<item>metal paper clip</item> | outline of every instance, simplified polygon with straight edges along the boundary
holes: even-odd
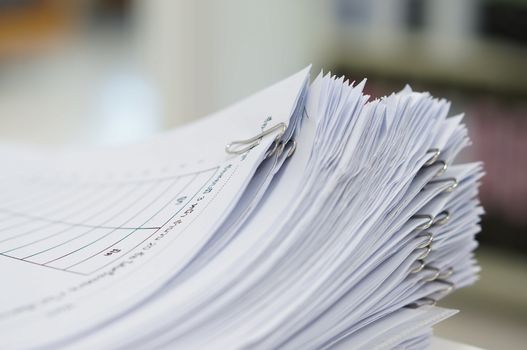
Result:
[[[432,148],[427,151],[427,154],[432,152],[432,156],[424,163],[423,167],[426,168],[434,166],[441,164],[441,167],[435,175],[436,177],[439,176],[443,175],[446,171],[448,167],[448,164],[443,160],[439,160],[439,157],[441,153],[440,149],[436,148]]]
[[[441,295],[440,299],[441,298],[452,292],[455,287],[455,284],[449,281],[441,279],[440,280],[439,278],[434,281],[437,282],[445,284],[446,286],[445,288],[435,293],[439,293]]]
[[[439,279],[437,280],[447,282],[443,280],[445,280],[451,276],[453,276],[452,275],[454,271],[452,267],[451,267],[446,270],[442,272],[441,273],[438,277],[438,278]]]
[[[415,263],[417,266],[410,270],[410,273],[413,274],[417,273],[421,271],[422,271],[425,266],[425,264],[424,260],[416,260]]]
[[[429,245],[420,249],[427,249],[416,259],[419,260],[424,260],[430,253],[432,249],[431,244],[429,244]]]
[[[423,230],[427,229],[432,226],[434,218],[432,215],[426,214],[422,215],[420,214],[416,214],[411,217],[411,219],[427,219],[427,222],[424,223],[420,225],[415,228],[417,230]]]
[[[459,184],[458,180],[456,178],[450,177],[449,178],[439,179],[428,182],[428,186],[429,184],[433,184],[445,182],[451,182],[452,184],[443,191],[446,192],[452,192]]]
[[[407,307],[412,308],[418,308],[422,306],[429,305],[434,306],[438,300],[442,298],[448,294],[455,288],[455,284],[449,281],[437,278],[433,278],[428,282],[434,282],[441,283],[446,285],[446,287],[435,292],[426,297],[419,299],[414,302],[407,305]],[[441,276],[442,272],[440,275]]]
[[[436,216],[434,221],[432,225],[435,226],[440,226],[446,224],[450,218],[450,213],[448,210],[444,210],[437,215]]]
[[[233,141],[225,146],[225,151],[230,154],[235,154],[239,155],[244,153],[259,145],[262,139],[266,136],[280,129],[280,131],[275,138],[274,144],[270,154],[273,154],[276,150],[278,146],[278,142],[285,132],[287,128],[286,124],[282,122],[275,125],[255,136],[251,138],[243,140]]]
[[[415,249],[426,249],[417,259],[415,263],[417,266],[409,270],[411,274],[419,273],[426,265],[424,259],[428,256],[432,249],[431,247],[434,237],[433,233],[429,231],[419,235],[415,238],[421,238],[426,236],[428,238],[424,242],[420,243]],[[433,216],[427,214],[425,215],[416,215],[411,218],[419,217],[420,218],[428,218],[429,220],[425,225],[423,229],[427,229],[431,226],[434,219]],[[422,225],[417,228],[419,228],[424,225]]]
[[[278,142],[280,143],[275,142],[275,146],[276,144],[278,145],[274,147],[269,150],[266,154],[266,158],[267,158],[273,155],[279,156],[283,153],[287,146],[287,153],[286,158],[287,158],[291,157],[294,152],[295,152],[297,144],[295,140],[291,139],[289,141],[285,142]]]
[[[433,240],[433,235],[431,232],[427,232],[423,235],[419,235],[417,238],[425,237],[426,235],[427,239],[427,240],[422,243],[418,246],[417,245],[417,249],[421,249],[426,248],[430,246]]]
[[[441,272],[438,268],[431,266],[427,266],[423,269],[433,271],[434,273],[431,277],[425,278],[422,280],[425,282],[430,282],[434,281],[439,277]]]
[[[408,308],[418,308],[426,305],[435,306],[436,302],[436,300],[428,297],[424,297],[424,298],[419,299],[416,301],[407,305]]]
[[[443,298],[447,295],[454,290],[455,286],[452,282],[444,280],[438,279],[437,279],[432,282],[436,283],[440,283],[445,285],[445,287],[435,292],[431,293],[428,297],[428,298],[433,299],[437,301]]]
[[[448,167],[448,164],[443,160],[437,160],[433,165],[435,166],[437,164],[442,164],[442,166],[438,171],[435,176],[439,176],[443,175],[446,171]]]
[[[431,148],[433,149],[429,149],[426,153],[432,153],[432,155],[424,164],[424,166],[429,166],[435,163],[438,159],[441,153],[440,149],[438,148]]]

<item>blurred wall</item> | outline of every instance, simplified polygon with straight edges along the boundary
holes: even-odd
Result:
[[[140,54],[148,73],[159,87],[164,100],[169,124],[178,124],[209,113],[267,85],[275,82],[311,63],[315,63],[315,71],[320,68],[324,55],[328,53],[332,44],[327,32],[331,14],[327,6],[323,6],[323,2],[312,0],[281,1],[277,0],[255,2],[238,0],[216,1],[186,1],[153,0],[149,1],[137,1],[134,18],[137,23]]]

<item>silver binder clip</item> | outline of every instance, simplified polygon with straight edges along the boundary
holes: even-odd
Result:
[[[278,130],[280,131],[275,138],[272,149],[269,155],[272,155],[276,150],[278,146],[278,142],[285,132],[287,128],[286,124],[282,122],[275,125],[255,136],[251,138],[243,140],[233,141],[226,145],[225,149],[226,153],[239,155],[244,153],[259,145],[262,139],[266,136]]]

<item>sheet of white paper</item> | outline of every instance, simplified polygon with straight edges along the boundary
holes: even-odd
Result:
[[[0,147],[0,158],[6,166],[2,172],[1,194],[6,196],[0,208],[4,218],[0,223],[0,274],[3,278],[0,306],[0,331],[4,345],[19,347],[46,343],[94,326],[156,291],[172,275],[184,267],[221,223],[237,202],[275,138],[272,134],[261,140],[260,145],[240,156],[229,156],[223,148],[231,141],[250,138],[278,123],[288,124],[307,84],[309,67],[297,74],[223,111],[185,127],[140,144],[110,149],[55,151],[9,146]],[[71,318],[84,320],[82,325],[70,322]],[[83,318],[84,313],[98,315],[91,318]],[[23,337],[29,328],[33,337]],[[59,324],[61,333],[54,332]]]
[[[12,347],[133,348],[320,348],[352,344],[354,348],[420,347],[430,339],[430,326],[452,312],[431,308],[408,310],[407,305],[441,298],[446,291],[473,282],[477,271],[472,257],[481,209],[475,196],[481,172],[480,164],[451,165],[453,158],[469,142],[460,116],[447,118],[449,103],[407,89],[371,102],[363,95],[364,81],[354,85],[321,73],[307,90],[308,69],[214,116],[139,145],[103,150],[40,151],[7,146],[0,149],[0,159],[10,167],[2,173],[0,217],[0,269],[9,284],[0,301],[0,341]],[[290,126],[277,144],[273,134],[260,140],[260,145],[239,156],[227,156],[223,147],[230,141],[248,138],[283,121]],[[428,164],[433,153],[439,156],[433,164]]]

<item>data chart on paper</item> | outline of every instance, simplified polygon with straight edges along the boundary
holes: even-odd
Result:
[[[16,188],[8,189],[13,193],[21,192],[20,196],[12,195],[0,205],[0,254],[21,261],[46,267],[82,274],[90,274],[115,261],[151,237],[200,193],[219,168],[215,167],[187,173],[152,179],[140,179],[106,182],[82,183],[51,181],[45,186],[34,186],[30,183],[22,184],[20,189]]]

